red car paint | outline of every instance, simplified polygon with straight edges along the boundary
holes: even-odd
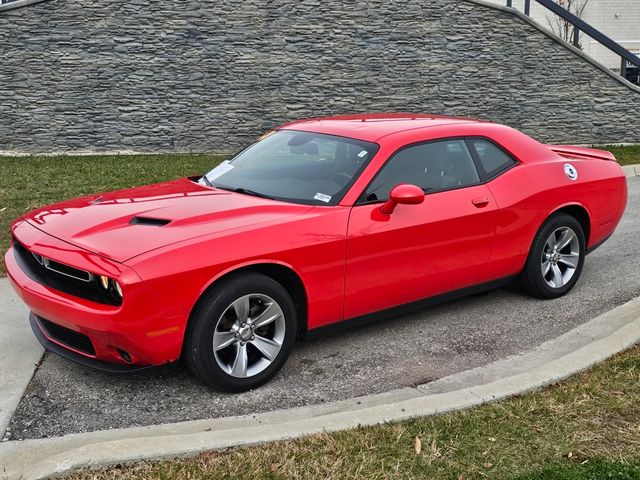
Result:
[[[215,189],[185,179],[75,199],[35,210],[12,223],[12,235],[28,250],[66,265],[118,279],[125,294],[121,305],[101,304],[62,292],[33,281],[17,264],[13,244],[4,257],[13,288],[36,315],[89,337],[95,349],[94,359],[116,363],[125,363],[118,349],[129,353],[133,365],[156,365],[178,360],[192,309],[203,292],[222,277],[238,269],[274,263],[292,271],[302,282],[306,299],[306,327],[312,329],[443,293],[518,274],[523,267],[533,238],[543,221],[556,210],[569,207],[578,208],[588,216],[587,246],[592,247],[606,239],[617,226],[626,205],[626,179],[610,153],[581,147],[544,145],[517,131],[501,125],[468,119],[404,114],[346,116],[293,122],[279,128],[338,135],[377,143],[381,147],[338,206],[314,206],[294,204]],[[390,215],[380,211],[381,204],[355,205],[357,199],[384,163],[397,150],[412,143],[450,137],[485,137],[502,146],[518,163],[488,183],[425,195],[422,203],[409,205],[398,202]],[[129,223],[134,215],[171,220],[160,229]],[[563,167],[569,160],[579,173],[577,180],[568,179]]]

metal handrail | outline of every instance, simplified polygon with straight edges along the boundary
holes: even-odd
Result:
[[[583,32],[616,54],[621,57],[621,76],[626,76],[627,62],[640,68],[640,58],[609,37],[593,27],[577,16],[564,8],[552,0],[534,0],[546,8],[570,23],[574,26],[572,42],[575,46],[579,46],[579,33]],[[530,15],[530,4],[531,0],[525,0],[524,5],[524,14]],[[513,0],[507,0],[507,6],[512,7]]]

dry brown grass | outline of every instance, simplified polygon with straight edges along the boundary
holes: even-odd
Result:
[[[276,479],[419,479],[426,478],[454,480],[480,478],[502,479],[522,475],[526,478],[607,478],[612,471],[619,478],[640,478],[640,466],[625,464],[640,460],[640,347],[636,347],[583,374],[538,392],[452,414],[335,433],[314,435],[301,439],[203,454],[194,458],[148,463],[77,473],[68,478],[73,480],[146,479],[190,480],[203,478]],[[416,454],[415,437],[420,438],[421,452]]]

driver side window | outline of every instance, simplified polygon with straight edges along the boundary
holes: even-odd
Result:
[[[396,185],[404,183],[417,185],[427,192],[431,192],[456,188],[477,184],[480,180],[476,167],[464,140],[441,140],[407,147],[398,152],[385,164],[364,193],[363,201],[367,202],[385,200],[389,198],[389,193]]]

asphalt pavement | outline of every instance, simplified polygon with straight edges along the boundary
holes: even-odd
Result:
[[[606,311],[640,295],[640,212],[638,208],[640,195],[640,177],[629,178],[629,199],[627,211],[615,234],[601,247],[587,257],[581,278],[571,293],[560,299],[545,301],[529,298],[514,288],[496,290],[344,332],[307,341],[298,345],[282,372],[266,386],[244,394],[224,394],[206,389],[181,368],[127,376],[110,375],[82,367],[48,354],[34,376],[10,423],[10,433],[5,440],[47,437],[79,432],[256,413],[290,407],[323,403],[425,383],[454,373],[476,367],[531,348],[568,331]]]

